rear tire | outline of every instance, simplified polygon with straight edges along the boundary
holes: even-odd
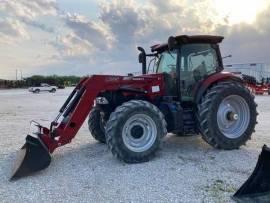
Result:
[[[106,137],[108,146],[114,156],[123,161],[127,163],[137,163],[149,161],[153,157],[160,146],[161,140],[167,133],[166,122],[162,113],[157,107],[150,103],[145,101],[137,100],[132,100],[127,102],[116,108],[116,110],[111,114],[107,124],[106,131]]]
[[[56,89],[54,87],[53,89],[49,91],[52,93],[55,93],[56,91]]]
[[[96,107],[94,107],[89,114],[88,125],[89,130],[94,139],[100,142],[101,143],[106,143],[105,130],[105,125],[103,121],[102,123],[102,118],[100,109]]]
[[[227,150],[236,149],[247,142],[247,140],[251,139],[251,134],[255,131],[254,129],[257,122],[256,119],[258,114],[256,110],[256,104],[254,101],[254,97],[249,90],[239,83],[230,81],[220,82],[209,89],[202,99],[198,107],[197,118],[198,126],[204,140],[213,147]]]
[[[34,89],[34,93],[40,93],[40,89],[36,89],[35,91]]]

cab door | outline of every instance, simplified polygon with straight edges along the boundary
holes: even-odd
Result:
[[[165,95],[167,96],[178,97],[177,92],[177,64],[178,50],[174,50],[170,51],[164,51],[164,52],[160,54],[159,59],[157,66],[157,73],[163,73],[164,78],[165,82]]]
[[[208,44],[187,44],[181,46],[180,51],[180,83],[181,101],[193,101],[193,93],[195,85],[199,84],[199,82],[203,80],[213,73],[217,72],[219,66],[219,62],[216,49],[214,45]]]

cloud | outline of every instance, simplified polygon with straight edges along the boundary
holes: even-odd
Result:
[[[22,0],[18,1],[14,0],[3,0],[0,4],[0,11],[4,11],[6,15],[10,18],[15,19],[29,26],[31,26],[42,30],[50,33],[55,32],[53,28],[43,23],[38,22],[37,23],[36,18],[40,16],[56,16],[58,12],[58,9],[56,1],[52,0],[34,0],[30,1],[26,0]]]
[[[57,55],[53,55],[53,59],[70,60],[89,60],[89,57],[92,52],[94,48],[87,40],[84,40],[78,37],[73,33],[69,34],[65,35],[67,36],[58,36],[55,41],[50,42],[50,44],[58,50],[58,54]]]
[[[135,72],[141,68],[137,61],[137,54],[136,46],[141,45],[147,48],[151,45],[159,42],[164,43],[170,35],[189,34],[217,34],[226,36],[225,45],[222,45],[222,49],[225,53],[230,53],[235,56],[233,59],[241,61],[258,60],[265,58],[265,54],[260,54],[260,48],[268,49],[269,43],[265,43],[265,38],[270,34],[268,29],[269,15],[267,11],[263,12],[257,16],[257,21],[253,24],[240,23],[242,24],[229,25],[226,16],[220,16],[212,5],[212,0],[196,1],[191,5],[191,0],[174,1],[176,0],[169,0],[165,2],[161,0],[150,0],[143,3],[139,3],[131,0],[113,0],[100,2],[98,19],[92,20],[84,16],[77,14],[67,14],[63,19],[66,26],[72,31],[72,36],[63,36],[59,38],[68,40],[58,40],[57,45],[62,59],[66,60],[70,59],[79,61],[88,58],[95,58],[95,62],[101,64],[105,67],[105,63],[110,67],[114,64],[118,64],[118,70],[125,72],[130,71],[132,66]],[[104,72],[115,72],[112,68],[108,68],[108,70],[104,69]],[[73,44],[71,39],[76,39],[76,45]],[[260,39],[263,43],[257,41]],[[257,53],[252,53],[256,50]]]
[[[0,10],[6,11],[5,12],[9,15],[14,16],[30,20],[32,20],[38,16],[47,15],[56,15],[58,8],[55,0],[30,0],[32,1],[24,0],[19,0],[21,1],[13,0],[2,0],[2,1],[0,5]]]
[[[25,28],[19,21],[12,19],[6,18],[8,19],[0,20],[0,43],[6,44],[10,44],[15,42],[19,39],[29,39],[30,37]]]
[[[269,55],[270,45],[269,41],[270,31],[270,23],[269,25],[270,17],[270,6],[265,8],[262,12],[258,13],[256,20],[251,24],[245,23],[241,23],[235,24],[231,26],[221,25],[216,28],[216,33],[226,36],[224,43],[222,45],[224,52],[229,53],[233,55],[232,59],[227,61],[227,63],[232,62],[242,63],[257,62],[263,62],[270,63]]]
[[[233,62],[240,62],[261,61],[270,62],[268,51],[270,48],[269,38],[270,34],[270,7],[265,7],[265,10],[258,13],[256,20],[251,23],[241,23],[233,24],[229,22],[228,17],[217,12],[214,4],[215,0],[166,0],[168,1],[158,0],[139,1],[131,0],[119,0],[101,1],[95,19],[79,14],[64,12],[59,7],[57,1],[53,0],[35,0],[31,1],[25,0],[2,0],[0,7],[0,11],[4,11],[8,20],[0,22],[0,43],[3,41],[11,41],[12,39],[25,40],[37,34],[28,27],[32,26],[51,35],[43,41],[49,41],[48,55],[51,54],[51,60],[56,64],[63,63],[62,67],[66,66],[72,68],[76,64],[81,64],[76,66],[80,72],[93,73],[101,71],[105,73],[116,73],[116,67],[118,73],[134,72],[140,70],[140,64],[137,63],[137,53],[136,46],[139,45],[145,47],[148,53],[151,45],[158,43],[164,43],[170,35],[191,34],[213,34],[226,36],[224,42],[221,46],[224,54],[232,54],[234,58],[224,61],[228,63]],[[49,20],[56,20],[60,28]],[[44,16],[50,18],[42,22]],[[52,63],[49,70],[54,71]],[[39,36],[35,36],[35,39],[39,39]],[[61,67],[61,71],[66,70]],[[88,66],[92,66],[91,70]]]
[[[141,31],[140,30],[146,26],[146,20],[144,17],[144,11],[139,9],[138,5],[133,1],[129,1],[126,0],[122,1],[103,2],[100,6],[101,11],[100,12],[100,19],[101,21],[109,26],[112,32],[116,38],[119,44],[123,43],[124,44],[132,42],[136,37],[137,33]]]
[[[56,32],[55,31],[54,27],[48,26],[46,24],[38,22],[33,20],[29,20],[26,18],[20,18],[19,20],[27,25],[37,28],[45,32],[52,33]]]
[[[91,44],[98,49],[102,50],[106,50],[110,49],[113,45],[114,41],[115,41],[114,36],[107,24],[102,21],[94,21],[88,20],[88,19],[81,15],[75,14],[70,14],[68,13],[65,18],[64,20],[67,27],[71,29],[77,36],[83,40],[85,40]]]
[[[110,29],[106,24],[101,21],[92,21],[81,15],[67,13],[62,19],[67,28],[71,29],[71,34],[63,35],[58,36],[55,41],[49,43],[59,51],[58,58],[63,60],[77,60],[75,61],[83,60],[90,61],[90,55],[94,55],[100,52],[105,52],[110,50],[113,46],[115,42],[114,36]]]

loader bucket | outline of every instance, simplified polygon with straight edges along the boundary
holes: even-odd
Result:
[[[39,171],[48,167],[51,161],[51,156],[43,142],[38,138],[33,137],[29,135],[27,135],[26,140],[26,142],[18,153],[17,160],[16,160],[12,175],[10,179],[11,180],[15,180],[22,177],[30,175],[32,173]]]
[[[265,144],[263,147],[256,166],[252,174],[248,179],[240,188],[234,195],[233,198],[236,202],[265,202],[269,203],[270,201],[270,148],[268,148]]]

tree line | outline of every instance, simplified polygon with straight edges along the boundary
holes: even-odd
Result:
[[[55,75],[47,76],[37,75],[33,75],[33,76],[25,78],[22,80],[0,80],[0,88],[25,88],[33,86],[38,86],[42,83],[46,83],[50,85],[61,86],[72,86],[76,85],[79,81],[81,77],[75,76],[61,76]]]

